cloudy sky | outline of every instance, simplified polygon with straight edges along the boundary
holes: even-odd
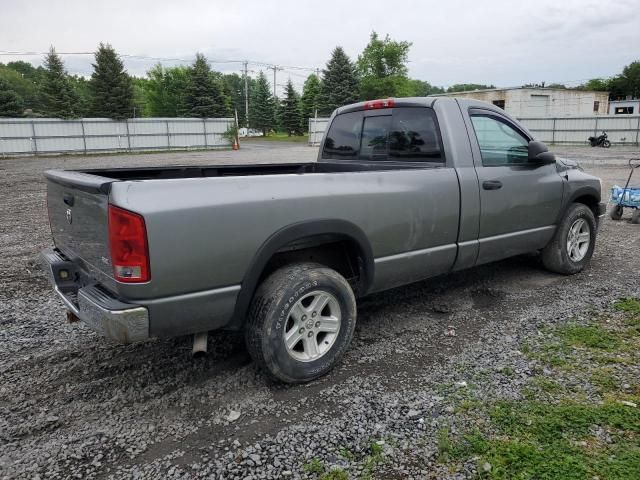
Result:
[[[534,1],[488,0],[316,1],[220,0],[118,0],[102,1],[0,0],[0,63],[22,58],[39,65],[42,56],[12,56],[2,52],[43,52],[52,44],[60,52],[92,52],[100,41],[110,43],[123,55],[128,72],[140,76],[160,58],[167,65],[191,61],[196,51],[205,53],[216,70],[240,72],[241,64],[231,61],[249,59],[253,71],[263,68],[259,63],[312,69],[324,66],[332,49],[340,44],[354,60],[366,44],[372,30],[411,42],[409,70],[412,77],[445,86],[457,83],[479,83],[511,86],[543,81],[575,85],[589,78],[610,76],[620,72],[623,66],[640,58],[640,0],[538,0]],[[70,73],[91,74],[91,55],[64,55]],[[278,84],[291,78],[299,86],[311,70],[287,68],[279,73]]]

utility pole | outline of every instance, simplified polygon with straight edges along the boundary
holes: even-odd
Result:
[[[274,70],[273,71],[273,93],[274,99],[277,98],[276,91],[276,72],[280,70],[283,70],[283,68],[277,66],[277,65],[273,65],[266,68]]]
[[[247,128],[248,128],[249,124],[249,103],[248,94],[249,96],[248,89],[248,61],[244,60],[244,76],[245,98],[245,120]]]

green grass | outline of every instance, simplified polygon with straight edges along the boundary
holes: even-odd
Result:
[[[349,480],[349,477],[347,473],[343,470],[338,468],[333,468],[330,472],[323,474],[320,478],[320,480]]]
[[[241,146],[243,142],[250,143],[256,141],[281,141],[299,143],[308,143],[309,138],[308,135],[290,136],[286,133],[282,132],[277,132],[269,135],[268,136],[250,137],[241,138],[240,140]]]
[[[606,350],[611,352],[620,346],[620,340],[612,333],[597,324],[592,325],[568,325],[558,330],[558,334],[565,344],[573,347],[577,347]]]
[[[356,455],[353,452],[346,448],[341,448],[339,452],[340,455],[344,458],[348,460],[352,461],[356,459]]]
[[[529,344],[521,350],[529,357],[541,360],[563,373],[556,378],[543,375],[544,368],[525,386],[523,400],[498,402],[482,411],[489,421],[481,423],[482,429],[470,430],[463,434],[453,435],[447,427],[438,432],[438,461],[447,465],[453,470],[471,459],[477,462],[478,478],[498,480],[529,480],[540,479],[579,480],[608,479],[615,480],[640,479],[640,408],[620,403],[624,401],[640,404],[640,386],[628,367],[640,365],[640,332],[633,322],[640,318],[640,300],[624,299],[615,303],[613,309],[623,314],[618,317],[598,317],[595,311],[588,325],[573,323],[550,331],[543,344]],[[602,400],[593,402],[585,391],[592,386]],[[629,386],[622,390],[620,374],[626,373]],[[578,379],[577,383],[563,383],[563,374]]]
[[[640,316],[640,299],[632,298],[626,298],[618,301],[614,303],[614,310],[625,312],[635,316]]]
[[[307,463],[303,465],[303,468],[306,473],[313,474],[320,474],[325,472],[325,467],[323,463],[316,458],[314,458]]]
[[[363,462],[363,467],[362,473],[360,477],[361,480],[370,480],[372,477],[374,471],[378,464],[382,463],[384,459],[383,454],[383,447],[374,441],[370,443],[369,451],[370,453],[365,458]]]

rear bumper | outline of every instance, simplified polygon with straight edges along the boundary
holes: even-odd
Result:
[[[117,299],[95,284],[80,286],[76,283],[78,275],[78,267],[56,249],[46,249],[40,253],[40,261],[54,289],[69,311],[95,331],[120,343],[131,343],[145,340],[149,338],[149,314],[147,308],[123,302]]]

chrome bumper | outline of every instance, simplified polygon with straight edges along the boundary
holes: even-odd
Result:
[[[41,252],[39,259],[54,289],[69,311],[98,333],[124,344],[145,340],[149,338],[149,319],[148,310],[144,307],[122,302],[94,284],[81,287],[77,284],[78,269],[77,265],[66,258],[58,251],[54,249],[47,249]]]

